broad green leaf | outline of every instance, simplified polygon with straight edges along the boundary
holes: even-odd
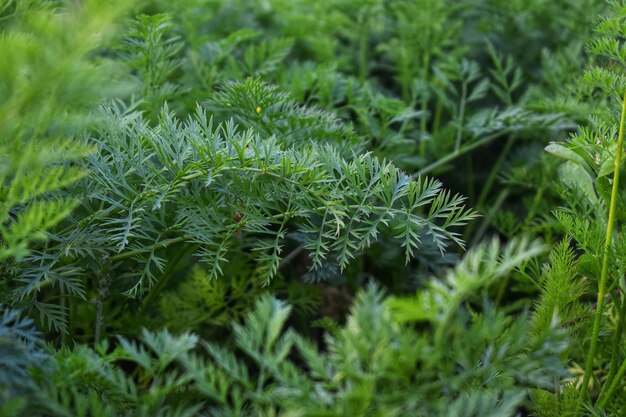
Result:
[[[553,142],[544,148],[546,151],[550,153],[565,159],[573,162],[585,169],[585,170],[591,174],[592,170],[589,165],[582,156],[577,153],[573,150],[566,147],[559,143]]]
[[[589,202],[593,205],[598,204],[599,200],[594,185],[594,178],[582,167],[571,161],[567,161],[559,167],[559,177],[563,184],[572,189],[579,191],[588,198]]]

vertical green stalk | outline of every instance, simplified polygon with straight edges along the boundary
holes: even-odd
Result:
[[[530,225],[532,221],[535,217],[536,213],[543,198],[543,195],[547,188],[548,182],[546,177],[544,177],[539,185],[534,197],[532,201],[526,216],[522,224],[522,229]]]
[[[621,351],[620,347],[620,343],[622,336],[624,328],[624,318],[626,315],[626,300],[620,300],[621,297],[614,297],[614,299],[621,302],[618,311],[617,326],[613,336],[611,352],[612,352],[612,356],[610,365],[609,369],[609,373],[606,379],[607,381],[611,381],[615,375],[617,369],[618,361],[619,356]],[[609,288],[609,293],[611,290]],[[602,396],[602,393],[599,395]]]
[[[612,351],[612,358],[608,376],[607,377],[607,386],[605,386],[606,392],[600,394],[600,397],[598,403],[601,407],[605,407],[607,403],[617,388],[626,370],[626,358],[622,363],[619,369],[616,372],[617,363],[617,359],[619,351],[621,337],[623,332],[624,318],[626,311],[626,299],[623,299],[619,309],[618,324],[617,328],[613,336]]]
[[[458,124],[455,143],[455,151],[458,151],[461,145],[463,130],[464,123],[465,111],[467,96],[467,82],[464,81],[462,85],[462,90],[459,114],[458,115],[458,120],[459,126]]]
[[[502,206],[506,199],[510,193],[510,187],[506,187],[500,192],[494,202],[490,204],[488,208],[485,209],[487,214],[483,218],[481,223],[476,232],[473,236],[472,240],[468,247],[472,247],[478,244],[481,240],[487,230],[488,226],[490,225],[489,218],[495,215]],[[472,222],[465,233],[465,240],[468,241],[472,235],[473,229],[473,224],[477,222]],[[476,205],[476,207],[480,208],[480,205]]]
[[[438,97],[437,100],[435,110],[432,130],[432,134],[434,135],[438,133],[440,129],[442,116],[443,112],[443,103],[440,97]]]
[[[365,10],[364,12],[362,9],[358,19],[359,27],[358,35],[359,53],[359,80],[362,84],[365,82],[367,77],[368,55],[368,41],[369,11]]]
[[[586,396],[588,389],[588,385],[593,369],[593,361],[597,350],[600,327],[606,291],[606,286],[608,274],[609,254],[612,243],[612,237],[614,228],[616,207],[619,184],[620,168],[624,134],[624,124],[626,116],[626,90],[622,102],[622,109],[621,113],[614,172],[606,236],[605,241],[601,273],[598,286],[597,303],[597,308],[595,314],[591,338],[591,345],[587,356],[584,376],[583,381],[578,398],[577,410],[579,411]]]
[[[516,135],[512,134],[509,137],[503,149],[499,154],[498,158],[492,168],[486,182],[483,185],[477,201],[473,204],[477,209],[482,210],[486,200],[498,174],[499,174],[504,163],[516,139]],[[463,238],[468,242],[476,222],[471,222],[467,227]],[[483,222],[487,221],[487,217],[485,217]]]
[[[619,369],[615,375],[610,383],[609,387],[606,392],[606,394],[601,397],[598,403],[601,407],[605,407],[607,403],[619,385],[620,382],[626,372],[626,358],[622,363]]]
[[[422,92],[421,104],[420,109],[422,113],[422,117],[420,121],[421,140],[420,145],[420,157],[425,158],[427,145],[425,138],[427,131],[427,119],[425,116],[428,110],[428,95],[426,91]],[[428,51],[425,56],[422,71],[422,79],[425,86],[428,86],[428,80],[430,69],[430,52]]]
[[[475,175],[473,168],[473,163],[472,154],[469,154],[467,160],[467,169],[466,173],[467,189],[467,198],[471,201],[475,201],[476,194],[475,187],[475,183],[474,179]]]

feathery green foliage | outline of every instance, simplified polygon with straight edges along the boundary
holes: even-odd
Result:
[[[621,54],[622,23],[625,16],[623,2],[612,2],[610,15],[599,22],[595,28],[596,35],[588,44],[587,51],[598,63],[586,72],[581,81],[581,89],[589,100],[603,105],[605,110],[590,117],[588,126],[583,126],[565,143],[552,143],[546,150],[566,160],[559,169],[559,174],[570,205],[557,213],[557,217],[567,234],[573,238],[581,252],[577,268],[571,263],[575,258],[553,260],[557,267],[570,265],[571,272],[579,274],[579,279],[590,278],[592,291],[598,295],[591,314],[584,314],[575,320],[576,329],[577,343],[583,350],[579,353],[584,359],[584,367],[576,401],[568,395],[566,408],[579,414],[586,405],[596,413],[603,409],[611,413],[620,414],[624,411],[622,401],[609,401],[618,387],[622,387],[621,379],[623,371],[617,368],[623,360],[621,345],[625,307],[621,293],[622,284],[624,239],[619,232],[623,218],[623,192],[620,184],[624,121],[626,111],[623,74],[625,62]],[[584,317],[593,314],[592,324]],[[565,288],[575,288],[564,283]],[[599,364],[601,371],[595,371]],[[591,393],[591,403],[587,396]]]
[[[124,2],[37,0],[0,0],[0,316],[0,416],[474,416],[624,415],[626,356],[624,340],[626,249],[622,161],[624,72],[625,4],[620,0],[469,0],[327,0],[197,0]]]
[[[84,347],[63,350],[56,354],[57,367],[47,371],[39,386],[44,402],[26,405],[32,416],[51,413],[73,404],[81,415],[108,416],[122,411],[131,415],[188,416],[203,412],[212,415],[265,415],[270,412],[285,415],[441,415],[452,416],[515,415],[515,409],[528,401],[526,387],[551,387],[554,379],[565,372],[557,356],[566,346],[562,331],[550,325],[539,335],[532,336],[526,314],[513,319],[495,311],[487,300],[483,298],[481,312],[465,308],[457,294],[469,295],[467,285],[484,288],[491,281],[542,250],[541,246],[519,241],[501,250],[496,242],[472,252],[462,266],[449,272],[447,278],[448,292],[442,292],[437,280],[421,294],[445,304],[446,312],[442,318],[439,305],[401,300],[384,301],[383,292],[372,285],[358,295],[344,326],[326,335],[323,352],[311,341],[286,326],[292,307],[267,295],[259,298],[242,323],[233,325],[233,347],[200,341],[196,334],[186,333],[175,336],[165,330],[158,332],[143,331],[139,343],[121,337],[114,347],[107,342],[100,343],[93,351]],[[406,323],[420,316],[433,327],[418,329]],[[107,398],[107,407],[97,409],[94,398]],[[121,366],[134,368],[132,376],[125,376]],[[479,280],[484,271],[492,278]],[[481,284],[468,284],[473,277]]]
[[[57,191],[78,181],[86,173],[75,163],[93,151],[92,147],[70,139],[75,131],[87,122],[85,106],[103,97],[103,92],[99,85],[111,74],[105,62],[94,62],[84,57],[96,48],[120,12],[119,6],[105,6],[96,1],[88,1],[82,7],[72,6],[60,13],[45,2],[5,2],[0,10],[3,33],[0,42],[3,58],[0,67],[0,149],[2,160],[0,171],[2,194],[0,212],[1,259],[19,259],[27,255],[29,242],[45,238],[44,232],[49,229],[70,213],[78,202],[72,198],[59,198]]]

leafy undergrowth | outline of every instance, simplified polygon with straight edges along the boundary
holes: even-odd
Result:
[[[626,195],[622,155],[626,109],[626,2],[583,0],[326,0],[242,0],[118,1],[4,0],[0,8],[0,416],[168,416],[598,416],[626,414],[626,353],[624,346],[626,247]]]

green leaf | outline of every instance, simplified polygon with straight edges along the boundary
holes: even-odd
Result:
[[[591,205],[595,205],[599,203],[599,199],[596,193],[594,185],[594,179],[589,172],[579,165],[571,161],[567,161],[559,167],[558,171],[561,182],[575,191],[581,192],[588,200]]]
[[[583,157],[573,150],[568,148],[560,143],[553,142],[544,148],[546,151],[552,154],[573,162],[575,163],[584,169],[589,173],[592,173],[593,171],[589,165]]]

